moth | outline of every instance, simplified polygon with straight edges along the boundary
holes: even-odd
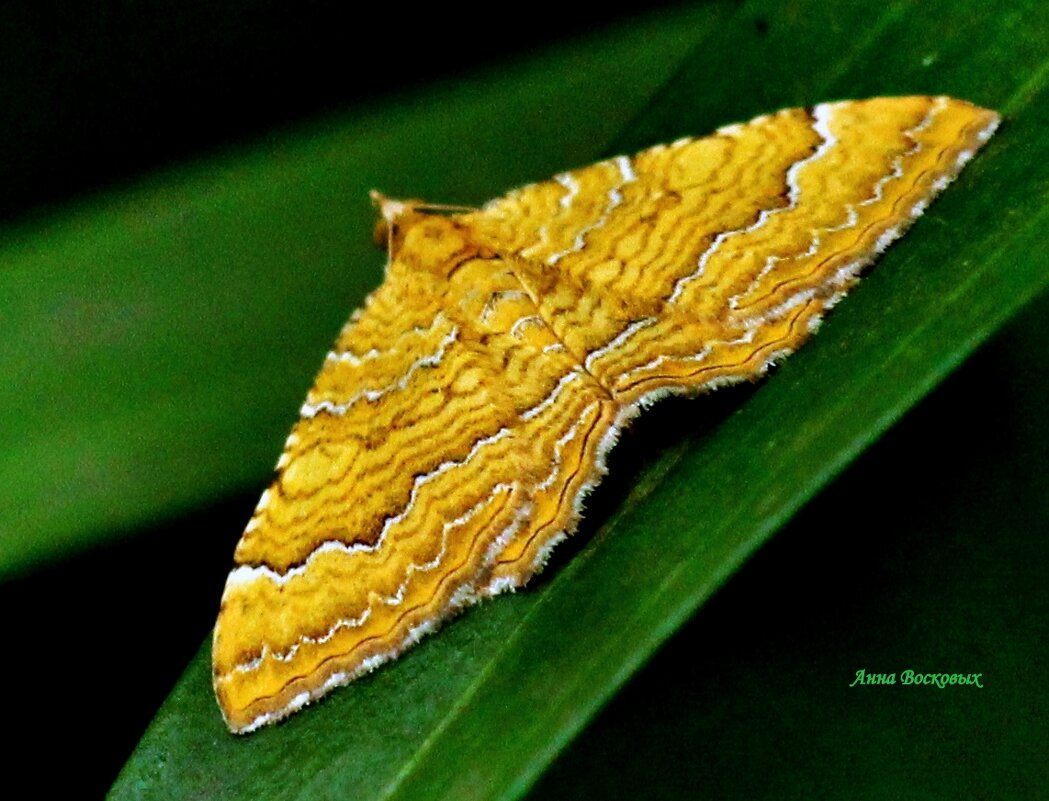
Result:
[[[836,102],[791,109],[573,170],[515,190],[476,209],[447,210],[375,194],[389,245],[385,279],[343,327],[303,405],[267,488],[237,547],[213,635],[213,684],[229,729],[242,734],[277,720],[398,655],[466,605],[525,585],[580,520],[583,499],[606,473],[605,458],[623,427],[641,410],[668,394],[697,395],[727,384],[756,379],[804,342],[868,264],[907,228],[992,134],[1000,120],[994,112],[949,97],[916,96]]]

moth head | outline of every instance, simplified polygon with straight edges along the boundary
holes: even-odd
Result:
[[[402,217],[409,216],[415,211],[422,201],[412,200],[397,200],[387,197],[377,190],[371,190],[370,197],[381,213],[373,232],[373,238],[377,246],[392,253],[392,244],[398,232],[398,222]]]

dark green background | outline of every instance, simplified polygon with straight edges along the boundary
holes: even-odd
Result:
[[[1047,26],[1036,4],[1003,4],[980,17],[934,5],[720,3],[598,18],[534,3],[518,23],[481,37],[461,25],[468,8],[431,8],[412,25],[398,16],[376,29],[323,3],[101,4],[74,12],[54,4],[9,3],[0,12],[3,68],[0,274],[6,347],[1,350],[0,566],[9,726],[18,738],[5,763],[42,789],[74,788],[79,797],[103,793],[210,628],[230,554],[326,343],[382,266],[368,242],[367,187],[475,203],[507,186],[603,155],[811,98],[806,92],[953,91],[994,106],[1028,86],[1042,100]],[[1045,532],[1049,529],[1046,300],[1031,305],[812,501],[635,675],[532,789],[532,797],[1029,798],[1045,796],[1047,744]],[[242,742],[215,730],[210,698],[200,702],[200,730],[178,730],[202,696],[199,657],[116,789],[117,797],[229,797],[232,789],[266,781],[277,797],[321,797],[353,782],[295,762],[291,725]],[[676,459],[683,433],[699,448],[753,398],[747,389],[696,404],[662,407],[617,449],[612,480],[596,500],[576,552],[600,529],[647,467]],[[1008,234],[1037,203],[1006,203],[1011,181],[1043,199],[1046,141],[1014,141],[990,185],[1001,197],[944,198],[945,211],[981,208],[999,233],[980,253],[1028,259]],[[985,688],[847,687],[859,669],[983,672]],[[440,637],[452,650],[525,614],[534,595],[476,609]],[[900,266],[913,270],[939,252],[963,265],[967,231],[939,232],[933,214],[912,235],[932,243]],[[849,300],[832,320],[851,336],[820,335],[809,368],[858,344],[867,316]],[[503,739],[476,744],[500,759],[525,742],[510,724]],[[491,788],[499,797],[515,796],[554,754],[537,752],[519,785]],[[861,302],[893,296],[889,263]],[[349,707],[345,696],[308,713],[319,721]],[[960,336],[962,355],[990,331],[990,323]],[[1030,246],[1031,264],[1044,266],[1044,238]],[[1031,112],[1010,124],[1037,137]],[[425,673],[425,655],[397,669]],[[253,763],[270,772],[238,778]],[[801,375],[788,364],[780,386]]]

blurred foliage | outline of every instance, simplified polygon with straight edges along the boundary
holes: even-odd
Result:
[[[383,258],[371,242],[375,214],[367,190],[453,203],[479,202],[508,187],[593,158],[666,80],[697,36],[717,22],[717,14],[686,9],[664,12],[512,62],[315,122],[217,157],[158,172],[128,191],[92,198],[63,213],[31,218],[0,233],[0,286],[7,337],[0,361],[7,391],[0,394],[3,446],[0,450],[0,577],[264,482],[330,340],[353,308],[381,278]]]

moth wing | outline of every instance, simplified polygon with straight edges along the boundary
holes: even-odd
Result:
[[[773,361],[796,349],[857,278],[861,270],[906,229],[994,131],[999,115],[964,101],[943,97],[914,96],[825,103],[810,109],[790,109],[720,129],[708,137],[678,141],[568,172],[494,200],[471,218],[493,246],[526,260],[542,303],[539,310],[556,334],[618,401],[632,407],[670,392],[691,393],[761,375]]]
[[[213,650],[214,687],[225,718],[233,731],[246,732],[285,716],[328,691],[394,657],[462,605],[490,590],[492,565],[510,539],[526,543],[552,526],[563,529],[561,496],[593,478],[594,449],[614,417],[613,401],[556,344],[511,270],[498,257],[480,256],[446,219],[418,220],[388,267],[386,280],[351,319],[328,355],[289,438],[271,487],[266,491],[237,548],[215,630]],[[458,236],[462,247],[440,250]]]

